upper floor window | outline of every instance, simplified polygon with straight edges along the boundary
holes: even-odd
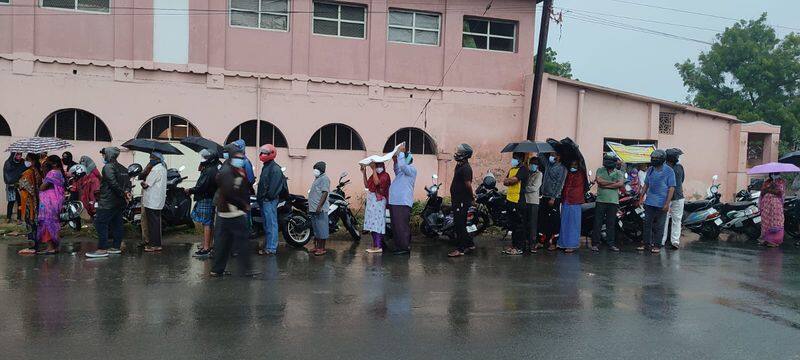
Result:
[[[37,132],[37,136],[46,137],[56,137],[66,140],[93,141],[99,141],[110,142],[112,139],[109,131],[105,124],[98,118],[94,115],[86,111],[79,109],[64,109],[56,112],[47,117],[42,125]]]
[[[511,52],[515,52],[516,34],[516,22],[465,17],[463,21],[463,30],[462,47],[469,48]]]
[[[110,0],[41,0],[41,6],[47,8],[54,8],[72,10],[94,12],[103,12],[107,13],[110,12]]]
[[[289,0],[230,0],[230,25],[271,30],[288,31],[289,16],[288,14],[289,8]]]
[[[365,38],[366,18],[366,7],[355,5],[346,5],[334,3],[314,2],[313,25],[313,32],[316,34],[356,38]]]
[[[316,131],[308,142],[307,149],[324,149],[347,150],[365,150],[363,142],[357,132],[348,126],[343,124],[329,124]]]
[[[10,0],[0,0],[0,5],[10,4]]]
[[[200,136],[198,129],[184,118],[174,115],[162,115],[147,121],[140,129],[136,138],[166,140],[179,140],[188,136]]]
[[[391,152],[397,145],[405,142],[408,150],[411,154],[436,155],[436,148],[433,140],[427,133],[420,129],[416,128],[402,128],[389,137],[386,142],[384,148],[385,153]]]
[[[407,43],[430,45],[439,45],[440,15],[436,14],[397,10],[390,10],[388,21],[388,41]]]

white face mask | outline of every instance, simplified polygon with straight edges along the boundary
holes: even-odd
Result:
[[[377,169],[376,167],[376,171],[379,175],[380,174],[384,172],[384,168],[380,167],[378,167]]]
[[[24,160],[24,166],[27,168],[31,166],[32,164],[31,162],[26,160],[25,162]]]
[[[320,170],[316,169],[313,169],[313,173],[315,178],[319,177],[322,174]]]

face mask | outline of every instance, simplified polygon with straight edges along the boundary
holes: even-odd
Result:
[[[518,167],[520,163],[521,162],[517,159],[511,159],[511,166],[514,167]]]
[[[664,159],[651,159],[651,164],[656,167],[660,166],[664,164]]]
[[[556,158],[553,156],[549,156],[549,158],[548,159],[551,164],[554,163],[555,163]]]
[[[782,177],[778,174],[771,174],[770,177],[772,180],[776,180],[781,178]]]
[[[313,173],[315,178],[319,178],[317,177],[321,176],[322,172],[321,171],[317,169],[313,169]]]
[[[243,168],[245,163],[243,158],[234,158],[232,159],[231,160],[231,165],[237,168]]]
[[[413,158],[411,154],[409,153],[404,154],[406,155],[405,159],[407,164],[411,164],[413,162]]]
[[[229,153],[223,153],[223,158],[227,160],[228,158],[229,160]]]
[[[572,167],[568,170],[572,173],[574,173],[578,171],[578,169],[574,167]]]
[[[262,163],[266,163],[268,159],[268,155],[266,154],[261,154],[259,155],[259,159]]]
[[[24,164],[26,168],[30,167],[32,164],[31,162],[26,160],[25,162],[24,160]]]
[[[377,169],[376,167],[376,171],[379,175],[380,174],[384,172],[384,168],[380,167],[378,167]]]
[[[534,164],[531,164],[530,167],[530,169],[532,172],[536,172],[538,169],[538,165]]]

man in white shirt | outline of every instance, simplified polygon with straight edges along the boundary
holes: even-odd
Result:
[[[150,161],[144,171],[146,178],[141,184],[143,190],[142,201],[143,212],[146,212],[145,221],[148,223],[142,227],[144,234],[150,242],[145,246],[144,251],[149,252],[158,252],[162,250],[161,237],[161,212],[165,205],[166,195],[167,170],[164,162],[164,158],[162,154],[157,152],[153,152],[150,157]]]

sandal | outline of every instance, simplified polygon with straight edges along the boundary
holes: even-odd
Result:
[[[460,257],[465,255],[465,253],[459,250],[453,250],[452,252],[448,253],[447,257]]]
[[[575,249],[571,248],[566,248],[568,249],[564,249],[564,253],[570,254],[575,252]]]
[[[510,255],[522,255],[523,253],[522,251],[518,249],[511,248],[503,251],[503,254]]]
[[[646,249],[647,248],[643,245],[639,246],[635,249],[638,251],[645,251]]]
[[[158,252],[162,251],[162,247],[156,247],[146,246],[144,249],[145,252]]]
[[[38,252],[35,249],[31,248],[28,248],[20,250],[18,252],[19,255],[34,255]]]
[[[651,248],[650,251],[651,253],[656,254],[660,253],[660,249],[655,247],[653,248]]]

